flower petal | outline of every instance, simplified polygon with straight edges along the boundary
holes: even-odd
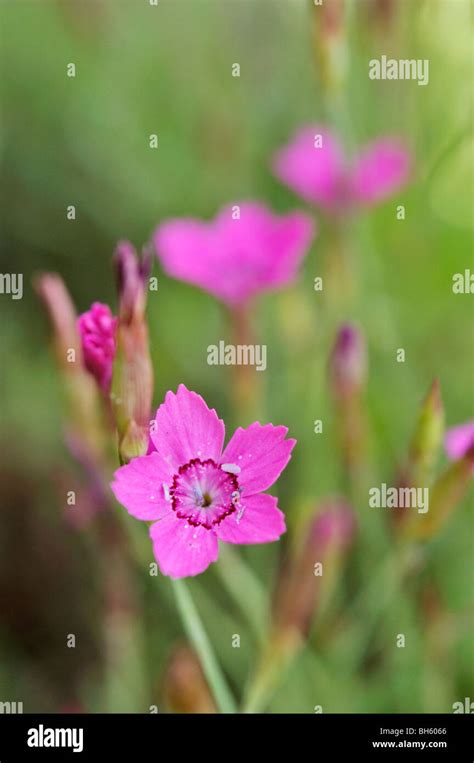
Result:
[[[381,139],[367,146],[365,150],[359,155],[351,175],[351,192],[354,199],[363,204],[372,205],[383,200],[396,192],[407,182],[410,170],[411,160],[410,154],[406,146],[400,141],[389,139]]]
[[[211,458],[216,461],[220,459],[225,433],[224,423],[217,415],[214,409],[209,409],[202,397],[194,392],[188,390],[184,385],[180,385],[176,394],[170,391],[166,394],[165,401],[158,409],[150,437],[156,449],[173,474],[181,466],[187,463],[194,458],[205,460]]]
[[[240,486],[244,489],[244,496],[253,494],[264,490],[271,486],[279,476],[289,461],[291,452],[296,443],[294,439],[284,440],[288,430],[285,426],[262,425],[256,421],[246,429],[238,428],[235,432],[225,449],[222,458],[222,463],[229,463],[237,465],[241,470],[238,477]]]
[[[116,498],[127,510],[132,516],[145,521],[152,521],[160,518],[171,509],[170,502],[166,500],[163,485],[170,485],[172,474],[167,465],[158,453],[154,452],[152,454],[135,458],[115,472],[115,481],[111,484],[111,488]]]
[[[463,458],[467,453],[471,447],[474,447],[474,421],[470,421],[451,428],[446,432],[445,439],[445,447],[447,455],[451,460],[457,460]],[[474,464],[473,469],[474,472]]]
[[[344,200],[341,196],[344,192],[346,173],[345,161],[342,149],[336,137],[332,133],[318,125],[303,127],[295,135],[288,145],[279,150],[274,156],[273,169],[276,176],[284,183],[308,202],[333,210],[337,208]],[[316,143],[316,136],[320,136],[320,143]]]
[[[150,531],[154,553],[162,573],[175,579],[197,575],[205,570],[218,556],[218,544],[216,535],[212,530],[208,530],[200,526],[195,528],[184,520],[177,518],[173,511],[151,526]]]
[[[286,530],[284,515],[277,507],[277,499],[273,496],[265,494],[258,494],[247,497],[243,497],[241,502],[243,511],[231,514],[216,526],[217,537],[222,541],[235,544],[250,544],[270,542],[277,540]]]
[[[95,378],[101,388],[106,394],[109,392],[112,378],[112,370],[116,349],[116,337],[117,319],[112,314],[108,305],[94,302],[90,309],[79,316],[77,320],[77,329],[81,339],[83,358],[85,367]]]
[[[169,219],[156,229],[153,238],[156,252],[166,273],[170,276],[198,286],[207,291],[211,291],[212,277],[216,265],[212,234],[209,224],[191,218]]]
[[[261,290],[265,289],[281,287],[294,281],[300,264],[307,252],[313,237],[316,231],[316,227],[310,217],[300,212],[295,212],[275,220],[268,233],[268,244],[267,248],[271,255],[268,268],[260,285]]]

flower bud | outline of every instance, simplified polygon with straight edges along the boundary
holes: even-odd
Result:
[[[320,602],[321,596],[329,593],[355,535],[356,523],[354,510],[342,499],[333,499],[322,504],[317,513],[310,521],[298,548],[282,574],[277,593],[274,611],[274,622],[277,630],[296,632],[302,640],[308,635],[316,608]]]
[[[126,463],[132,458],[146,453],[149,439],[149,425],[153,386],[153,371],[149,353],[148,332],[145,316],[147,285],[151,262],[151,258],[149,252],[140,260],[131,244],[122,241],[117,247],[115,258],[119,295],[119,315],[117,333],[117,352],[113,376],[111,398],[115,414],[119,438],[119,452],[122,463]]]
[[[110,389],[112,377],[112,369],[116,346],[115,337],[117,320],[112,314],[110,309],[107,305],[95,302],[88,311],[80,315],[77,322],[78,330],[81,338],[83,358],[86,369],[93,375],[103,392],[107,395]]]
[[[34,284],[37,293],[46,308],[53,330],[53,340],[58,363],[63,370],[72,371],[77,367],[69,359],[81,356],[80,344],[76,326],[76,312],[71,298],[61,277],[54,273],[45,273],[36,277]]]
[[[120,320],[122,324],[128,324],[143,318],[146,304],[147,284],[151,269],[152,258],[149,248],[145,249],[141,260],[137,255],[135,249],[129,241],[121,241],[117,246],[114,258],[114,264],[116,275],[119,298],[119,308]]]
[[[88,457],[100,461],[103,453],[103,422],[101,418],[96,386],[84,366],[81,344],[77,326],[77,317],[73,303],[61,277],[56,274],[42,274],[35,279],[35,288],[47,311],[52,325],[55,353],[64,383],[63,388],[65,390],[68,421],[68,438],[80,444],[81,450],[88,453]]]
[[[329,372],[331,391],[336,399],[345,399],[360,391],[365,383],[367,374],[367,364],[365,340],[359,329],[353,324],[348,323],[342,326],[337,335],[336,340],[330,355],[329,366]]]
[[[435,482],[430,491],[429,511],[425,514],[412,514],[406,524],[404,530],[405,536],[419,540],[427,540],[437,535],[450,517],[458,503],[462,500],[468,488],[472,475],[474,463],[474,443],[462,458],[449,465],[448,467]]]
[[[411,485],[427,485],[430,481],[433,467],[442,443],[444,427],[444,410],[441,397],[439,380],[435,379],[423,402],[415,431],[410,448],[407,471]]]
[[[399,472],[397,479],[397,488],[409,488],[416,487],[429,489],[431,484],[433,471],[442,441],[444,428],[444,410],[441,396],[439,380],[435,379],[422,403],[417,422],[410,446],[408,456]],[[413,521],[411,508],[406,507],[394,513],[391,517],[394,529],[398,532],[403,534],[407,530],[410,534]]]

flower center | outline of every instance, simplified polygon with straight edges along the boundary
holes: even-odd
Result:
[[[190,525],[199,526],[210,529],[232,513],[239,510],[241,489],[235,474],[225,469],[231,469],[233,465],[224,464],[225,470],[211,459],[202,461],[197,457],[179,468],[178,473],[174,475],[169,492],[172,508],[179,518],[186,519]]]
[[[203,494],[201,499],[200,500],[200,505],[204,508],[211,506],[212,502],[212,498],[207,492]]]

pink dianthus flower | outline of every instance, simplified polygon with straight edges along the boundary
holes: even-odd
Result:
[[[369,144],[350,162],[346,159],[337,135],[319,125],[305,126],[297,131],[290,143],[277,151],[272,162],[274,172],[277,177],[305,200],[334,214],[345,213],[357,205],[373,206],[397,192],[408,180],[411,164],[411,157],[408,148],[400,139],[384,137]]]
[[[155,556],[163,574],[175,578],[194,576],[204,571],[218,556],[218,541],[234,544],[250,544],[276,541],[285,531],[284,515],[278,507],[276,498],[262,492],[273,484],[286,466],[296,441],[286,438],[287,427],[255,422],[246,429],[238,428],[224,449],[225,426],[214,410],[210,410],[201,396],[180,385],[176,394],[170,391],[166,394],[165,401],[158,409],[151,430],[151,439],[155,450],[147,455],[134,458],[116,471],[112,489],[119,502],[136,518],[152,523],[150,531]]]
[[[235,206],[239,208],[238,217],[231,206],[222,209],[213,221],[205,222],[190,218],[169,220],[160,225],[154,233],[154,242],[156,251],[166,273],[171,276],[195,285],[210,293],[231,307],[241,305],[257,294],[282,287],[294,280],[300,264],[310,245],[314,230],[314,224],[308,216],[299,212],[279,216],[274,214],[262,204],[245,202]]]

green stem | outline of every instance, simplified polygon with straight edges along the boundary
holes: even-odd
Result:
[[[378,624],[396,597],[400,592],[407,575],[413,563],[415,549],[413,545],[400,545],[395,547],[379,569],[375,571],[370,585],[360,593],[353,603],[351,607],[359,621],[363,620],[364,626],[360,635],[354,634],[352,637],[354,644],[352,651],[351,662],[354,670],[357,664],[361,664],[376,630]],[[378,602],[376,606],[372,606],[370,602]]]
[[[235,703],[219,665],[192,598],[183,580],[173,580],[172,583],[178,609],[187,635],[199,658],[205,675],[220,711],[224,713],[233,713],[237,712]]]
[[[281,630],[268,633],[267,645],[262,651],[257,668],[247,686],[241,708],[241,713],[246,714],[261,713],[265,711],[275,695],[284,683],[289,673],[296,665],[298,658],[305,646],[305,639],[295,631]],[[312,659],[323,681],[329,684],[334,680],[325,665],[313,650]]]
[[[246,564],[239,554],[226,544],[220,550],[219,564],[215,567],[227,592],[233,599],[251,628],[257,640],[261,643],[265,640],[267,629],[267,597],[263,587],[251,568]]]
[[[240,365],[236,364],[232,368],[231,382],[235,408],[239,416],[239,421],[246,421],[250,422],[256,419],[261,412],[262,401],[261,396],[260,374],[250,365]],[[230,310],[230,329],[233,342],[235,346],[246,346],[255,344],[255,338],[251,318],[251,308],[248,304]]]

